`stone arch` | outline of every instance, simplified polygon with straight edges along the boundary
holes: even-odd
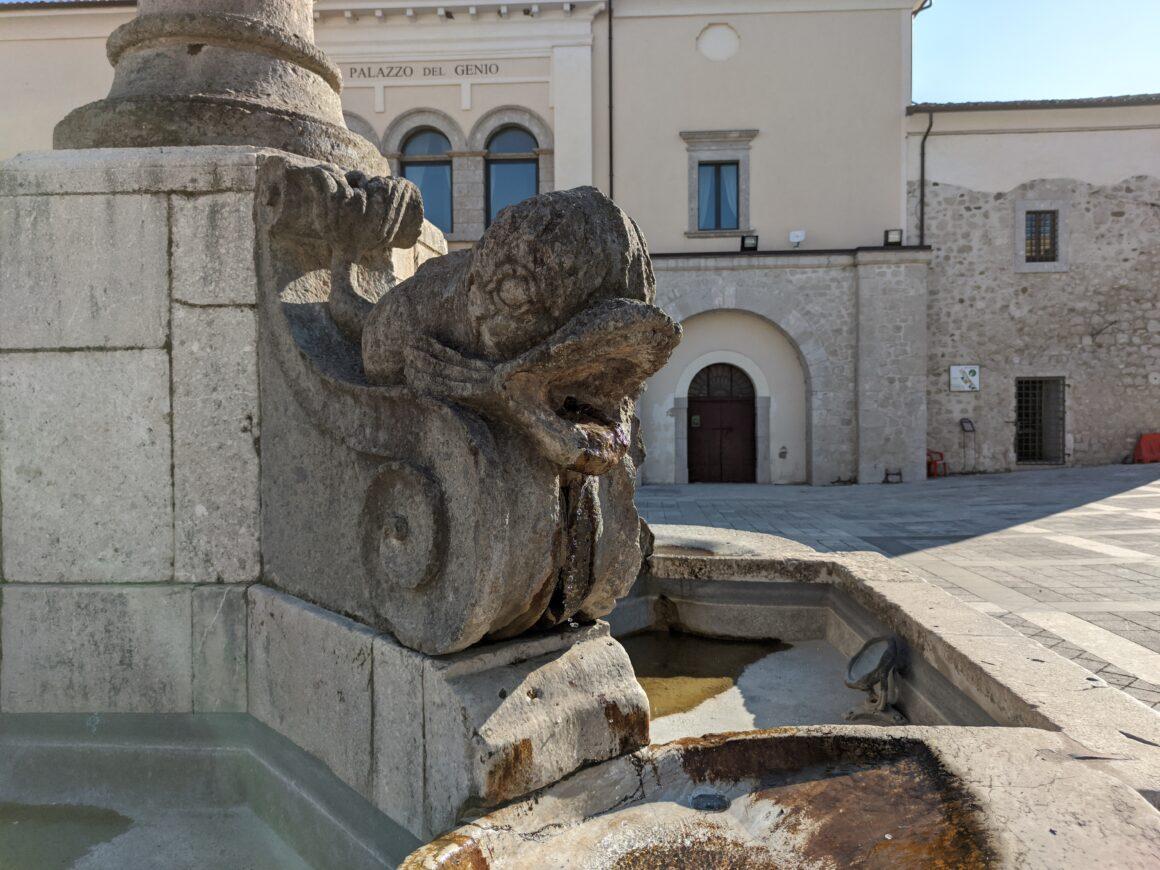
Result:
[[[379,146],[379,138],[373,126],[363,117],[355,113],[347,111],[343,111],[343,116],[347,126],[350,131],[370,141],[378,150]]]
[[[754,356],[756,336],[738,338],[735,344],[712,340],[704,351],[676,361],[677,366],[666,378],[663,371],[654,376],[642,398],[647,416],[645,435],[653,468],[644,462],[645,481],[655,483],[685,483],[688,479],[688,388],[695,374],[707,365],[720,362],[740,368],[753,382],[756,398],[758,448],[757,483],[829,483],[835,479],[828,456],[834,449],[830,441],[839,440],[845,453],[849,454],[842,432],[837,439],[829,438],[837,413],[847,418],[850,412],[834,396],[829,385],[838,380],[831,374],[828,353],[805,319],[788,312],[784,322],[773,317],[774,312],[742,300],[721,298],[721,294],[703,292],[657,301],[676,319],[684,324],[691,339],[697,318],[708,315],[740,315],[778,335],[782,362],[771,369],[765,350]]]
[[[721,363],[732,365],[744,371],[753,383],[757,398],[768,398],[770,394],[768,381],[761,369],[753,360],[741,353],[733,351],[715,351],[700,356],[687,365],[678,378],[676,390],[676,397],[687,397],[689,388],[694,377],[702,370],[712,364]]]
[[[467,149],[474,152],[485,152],[488,139],[496,131],[505,126],[518,126],[526,128],[536,138],[540,151],[551,151],[554,147],[554,138],[550,127],[539,115],[525,108],[511,105],[506,105],[492,109],[479,118],[474,125],[468,138]]]
[[[705,294],[689,294],[673,302],[664,302],[663,306],[670,316],[682,323],[700,314],[713,311],[734,311],[755,316],[766,322],[784,336],[797,353],[807,382],[807,387],[811,392],[831,388],[828,357],[825,347],[810,324],[796,312],[787,312],[784,318],[774,316],[759,305],[722,304],[722,300],[715,299]]]
[[[387,128],[382,138],[382,152],[393,161],[397,161],[401,152],[403,143],[409,133],[419,128],[434,128],[448,138],[452,152],[462,152],[467,150],[465,137],[457,122],[449,115],[441,111],[427,108],[418,108],[407,111],[396,117]]]

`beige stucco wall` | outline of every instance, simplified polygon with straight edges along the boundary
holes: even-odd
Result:
[[[750,375],[758,398],[768,397],[768,404],[757,402],[757,413],[765,413],[769,436],[757,461],[768,466],[770,483],[804,483],[807,479],[807,414],[806,381],[797,352],[785,335],[761,317],[742,311],[720,310],[696,315],[684,321],[682,341],[664,368],[651,379],[639,407],[649,455],[643,468],[647,480],[672,481],[674,477],[675,416],[671,413],[676,398],[687,398],[688,383],[699,370],[717,361],[736,365]]]
[[[105,56],[105,40],[113,29],[133,17],[133,9],[118,8],[111,10],[92,9],[33,11],[13,10],[0,13],[0,135],[0,161],[21,152],[51,148],[53,127],[67,113],[78,106],[105,96],[112,81],[113,71]]]
[[[737,249],[736,239],[687,239],[687,150],[678,133],[691,130],[758,129],[751,145],[751,224],[767,249],[786,248],[789,230],[807,230],[806,248],[821,249],[881,244],[883,229],[903,225],[902,132],[909,85],[909,13],[907,9],[816,12],[755,11],[805,8],[805,4],[768,3],[756,4],[652,3],[647,0],[626,0],[615,5],[615,197],[644,227],[654,250],[667,252]],[[701,56],[695,39],[707,25],[726,23],[741,37],[739,51],[729,60],[716,62]],[[672,14],[661,14],[657,7],[669,7]]]
[[[806,249],[841,248],[880,243],[882,229],[902,225],[904,212],[903,109],[908,99],[910,21],[908,0],[742,0],[728,4],[699,0],[622,0],[615,6],[615,197],[640,222],[654,250],[689,252],[735,250],[736,237],[688,239],[688,155],[682,130],[757,129],[751,145],[750,227],[761,235],[764,249],[787,248],[790,229],[807,230]],[[345,75],[344,108],[366,121],[379,140],[395,117],[416,108],[445,112],[467,138],[479,119],[500,106],[520,106],[541,119],[552,134],[553,185],[563,187],[594,182],[608,190],[608,20],[599,3],[579,2],[570,14],[548,3],[534,18],[515,5],[503,20],[490,8],[441,20],[432,8],[418,6],[412,21],[392,7],[381,20],[368,8],[347,19],[341,2],[316,2],[316,41],[338,64]],[[72,108],[105,95],[112,76],[102,48],[107,33],[131,16],[131,9],[0,12],[0,69],[7,85],[0,94],[0,116],[11,120],[0,133],[0,158],[50,146],[52,126]],[[697,36],[710,24],[730,25],[741,40],[737,53],[727,60],[711,61],[697,50]],[[350,72],[352,67],[383,64],[414,66],[408,81],[380,79],[381,91]],[[499,64],[495,75],[463,76],[454,71],[459,62]],[[835,63],[834,58],[857,58],[857,63]]]
[[[1007,191],[1026,181],[1043,178],[1071,178],[1097,184],[1111,184],[1137,174],[1160,175],[1160,105],[1122,107],[956,112],[936,112],[927,147],[927,178],[976,190]],[[918,181],[920,171],[920,144],[928,122],[927,115],[919,114],[909,117],[907,140],[909,181]]]

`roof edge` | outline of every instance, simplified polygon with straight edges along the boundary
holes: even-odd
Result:
[[[1109,96],[1089,98],[1001,101],[986,101],[939,103],[915,103],[906,107],[906,114],[911,115],[938,112],[1008,111],[1017,110],[1122,107],[1160,105],[1160,93]]]

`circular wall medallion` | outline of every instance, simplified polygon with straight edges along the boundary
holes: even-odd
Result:
[[[730,26],[726,24],[710,24],[703,29],[697,38],[696,42],[697,50],[709,60],[718,62],[727,60],[736,54],[740,45],[740,38],[736,31]]]

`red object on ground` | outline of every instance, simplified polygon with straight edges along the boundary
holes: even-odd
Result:
[[[1160,462],[1160,433],[1153,433],[1141,435],[1133,455],[1133,463],[1147,463]]]
[[[946,476],[949,472],[947,463],[943,452],[927,450],[927,471],[928,477],[933,477]]]

